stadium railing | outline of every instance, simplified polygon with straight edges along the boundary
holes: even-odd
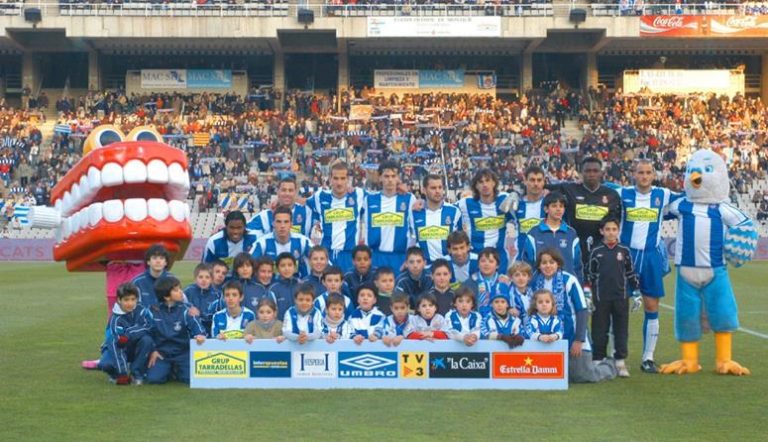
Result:
[[[329,2],[319,4],[289,3],[289,0],[240,0],[231,3],[219,0],[201,4],[195,1],[130,1],[93,3],[77,0],[62,0],[58,2],[32,0],[25,2],[10,2],[0,3],[0,15],[22,16],[25,7],[35,7],[41,9],[43,15],[80,16],[116,16],[219,17],[223,16],[274,17],[296,16],[300,9],[312,9],[317,16],[329,17],[408,16],[488,16],[521,17],[566,16],[574,9],[585,9],[590,16],[605,17],[652,15],[749,15],[768,14],[768,8],[750,6],[750,3],[728,2],[704,2],[676,4],[670,0],[657,4],[646,3],[641,6],[630,6],[613,3],[588,3],[583,0],[555,4],[545,1],[526,1],[515,3],[509,0],[503,0],[495,4],[469,4],[442,2],[431,4],[419,4],[378,2],[369,4],[354,4],[340,5]]]

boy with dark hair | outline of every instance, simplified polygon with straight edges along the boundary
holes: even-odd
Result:
[[[354,310],[355,306],[350,297],[346,296],[344,293],[344,288],[345,284],[342,280],[342,270],[336,266],[330,266],[324,271],[322,279],[324,290],[320,295],[315,298],[314,305],[321,313],[325,314],[327,306],[326,303],[331,294],[338,294],[344,299],[345,307],[345,319]]]
[[[373,282],[375,271],[372,267],[372,249],[363,243],[354,247],[352,251],[353,269],[344,275],[344,282],[346,285],[346,296],[350,293],[355,293],[358,287],[363,284]]]
[[[155,282],[161,277],[173,276],[166,270],[170,263],[170,255],[167,249],[161,244],[154,244],[148,248],[145,254],[144,260],[146,267],[145,271],[132,279],[131,283],[135,285],[139,291],[139,303],[143,306],[148,308],[160,301],[156,295],[154,287]]]
[[[377,307],[386,315],[392,314],[391,305],[396,295],[406,295],[401,291],[396,288],[396,282],[395,273],[393,269],[387,266],[377,269],[375,277],[374,283],[378,290],[377,303]]]
[[[566,198],[562,193],[554,191],[548,194],[543,201],[544,210],[546,214],[545,219],[536,226],[531,228],[528,233],[521,259],[527,262],[534,268],[538,252],[548,249],[557,249],[564,259],[563,270],[574,275],[581,281],[583,277],[582,272],[581,245],[577,232],[565,222],[563,218],[567,204]]]
[[[189,340],[193,338],[198,344],[202,344],[206,338],[206,334],[196,317],[191,315],[188,307],[183,304],[183,294],[179,280],[172,276],[163,276],[156,281],[154,289],[160,302],[150,307],[150,312],[154,320],[150,333],[153,339],[155,349],[150,355],[146,379],[148,383],[155,384],[166,383],[173,375],[179,382],[188,383],[190,378]]]
[[[219,259],[217,259],[209,263],[211,267],[212,271],[212,285],[217,291],[221,292],[224,284],[227,278],[229,271],[229,267],[227,263]]]
[[[248,323],[256,319],[255,313],[250,309],[241,305],[243,298],[243,293],[241,284],[236,281],[231,281],[225,284],[223,297],[224,303],[224,308],[216,312],[213,316],[210,336],[221,340],[225,340],[230,338],[239,339],[244,337],[244,331]]]
[[[408,249],[406,256],[406,271],[399,276],[396,282],[396,288],[409,296],[411,300],[411,306],[415,308],[415,301],[422,295],[428,292],[432,287],[432,281],[429,275],[424,271],[426,263],[423,250],[419,247],[413,246]]]
[[[202,325],[205,330],[210,330],[212,317],[218,307],[222,293],[213,285],[212,276],[213,278],[212,265],[201,263],[196,265],[194,271],[195,283],[188,285],[183,291],[189,305],[195,307],[200,312],[199,319]]]
[[[153,320],[147,309],[138,304],[139,292],[135,285],[131,283],[124,283],[117,288],[117,301],[113,308],[112,315],[108,322],[105,333],[105,341],[102,346],[102,355],[97,367],[108,374],[110,382],[119,385],[127,385],[130,381],[129,371],[133,378],[133,383],[138,386],[143,383],[149,355],[155,345],[149,335]]]
[[[449,255],[445,258],[451,266],[452,273],[452,277],[451,281],[453,290],[457,289],[460,285],[470,279],[478,270],[478,258],[476,253],[471,252],[471,248],[469,236],[463,230],[458,230],[453,232],[449,235],[447,240]]]
[[[329,257],[328,252],[323,246],[317,245],[311,248],[309,252],[309,266],[310,268],[308,276],[301,281],[312,284],[316,294],[320,294],[324,292],[325,288],[322,281],[323,273],[329,266]]]
[[[278,308],[278,315],[284,315],[292,305],[297,290],[300,284],[296,274],[296,262],[293,256],[289,252],[285,252],[278,255],[275,262],[278,272],[278,276],[270,288],[270,292]]]
[[[322,314],[313,306],[314,294],[313,288],[310,284],[304,283],[297,286],[294,296],[294,305],[287,309],[283,318],[283,335],[289,340],[302,344],[320,338],[322,334]]]
[[[449,263],[443,259],[439,259],[434,261],[431,267],[431,274],[433,286],[428,293],[435,297],[437,308],[437,312],[441,315],[446,315],[451,309],[453,302],[454,292],[451,286],[452,273]]]
[[[614,357],[619,377],[629,377],[629,372],[625,362],[628,353],[629,303],[628,299],[630,294],[627,289],[638,290],[639,281],[634,271],[630,249],[618,242],[620,223],[618,219],[608,217],[600,222],[600,232],[604,242],[592,249],[588,263],[587,277],[593,291],[595,310],[592,314],[593,361],[602,361],[606,356],[609,328],[613,328],[615,352]]]

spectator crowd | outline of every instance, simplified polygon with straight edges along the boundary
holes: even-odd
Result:
[[[445,176],[451,200],[457,199],[477,170],[488,166],[498,173],[504,190],[521,189],[523,169],[532,163],[543,167],[552,183],[577,177],[575,163],[584,156],[595,155],[606,161],[608,180],[628,185],[631,162],[639,158],[651,159],[656,167],[657,182],[672,189],[681,190],[685,159],[694,147],[707,147],[720,151],[730,164],[733,193],[746,193],[768,168],[768,120],[764,104],[758,99],[737,96],[731,99],[712,95],[663,96],[650,94],[629,95],[592,89],[584,95],[554,86],[544,92],[528,93],[512,101],[481,94],[388,94],[368,88],[346,91],[339,95],[312,95],[296,91],[283,94],[254,89],[247,97],[215,94],[127,94],[122,91],[92,92],[76,99],[60,98],[54,103],[59,115],[52,141],[44,146],[38,126],[45,118],[37,109],[48,106],[48,97],[29,98],[26,111],[3,107],[0,113],[0,174],[3,200],[46,204],[50,188],[79,160],[83,141],[92,128],[102,124],[114,124],[126,133],[138,125],[154,125],[168,143],[189,153],[192,197],[198,196],[199,210],[239,208],[253,213],[272,200],[281,173],[297,173],[304,194],[328,185],[329,165],[338,158],[351,165],[354,185],[376,187],[378,163],[391,158],[402,163],[405,180],[419,196],[419,180],[432,171]],[[575,121],[582,130],[576,138],[562,130],[567,120]],[[755,196],[756,209],[766,210]]]

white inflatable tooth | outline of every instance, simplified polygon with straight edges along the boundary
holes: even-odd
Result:
[[[147,181],[147,167],[141,160],[135,159],[127,162],[123,168],[123,175],[125,183],[143,183]]]
[[[147,216],[147,203],[145,199],[139,198],[131,198],[125,200],[124,204],[125,210],[125,216],[129,219],[133,221],[143,221]]]
[[[168,183],[169,179],[169,173],[168,168],[163,161],[158,159],[154,159],[149,162],[147,166],[147,178],[148,182],[153,183],[158,183],[163,184]]]
[[[170,210],[167,201],[163,199],[154,198],[147,200],[148,215],[154,219],[158,221],[163,221],[167,219],[170,214]]]
[[[62,214],[68,217],[71,213],[72,207],[72,200],[71,195],[69,191],[65,191],[64,195],[62,199],[63,200],[62,207]]]
[[[100,190],[102,186],[101,171],[95,167],[91,166],[88,171],[88,184],[90,188],[94,195]]]
[[[67,240],[71,234],[71,223],[69,218],[64,218],[62,224],[62,234],[63,240]]]
[[[80,177],[79,183],[81,198],[83,199],[83,203],[87,203],[91,200],[94,195],[91,189],[89,184],[87,174]]]
[[[173,200],[169,202],[170,215],[173,219],[178,222],[182,222],[185,220],[186,212],[185,208],[186,204],[177,200]]]
[[[95,227],[98,223],[103,217],[103,204],[98,202],[91,204],[88,208],[88,219],[90,227]]]
[[[119,221],[123,218],[124,214],[123,202],[120,200],[108,200],[103,203],[103,213],[104,219],[108,222],[115,222]]]
[[[184,179],[185,171],[179,163],[175,162],[168,166],[169,178],[169,182],[173,185],[177,186],[182,187],[184,183]]]
[[[101,181],[104,186],[107,187],[122,185],[124,181],[123,178],[123,169],[118,163],[111,162],[104,165],[101,172]]]
[[[62,243],[63,239],[63,222],[62,225],[61,225],[55,229],[55,238],[56,244]]]
[[[62,198],[60,198],[56,200],[54,206],[55,210],[59,212],[61,215],[62,209]]]
[[[71,195],[72,207],[73,210],[79,209],[83,203],[81,195],[79,183],[72,184],[70,191]]]

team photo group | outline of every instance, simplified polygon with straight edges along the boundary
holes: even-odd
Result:
[[[748,217],[719,198],[717,205],[707,201],[718,194],[727,169],[718,154],[701,149],[689,160],[684,194],[652,185],[656,175],[651,161],[637,160],[633,166],[634,186],[620,187],[603,181],[604,162],[594,157],[583,158],[579,165],[581,182],[546,183],[545,172],[535,164],[525,169],[525,194],[500,192],[500,178],[490,169],[479,170],[471,181],[471,193],[454,204],[447,202],[443,176],[431,174],[421,180],[422,199],[416,197],[402,185],[400,164],[385,159],[378,167],[379,191],[351,187],[348,166],[340,161],[330,166],[329,188],[300,199],[296,179],[289,175],[279,181],[276,203],[249,219],[238,210],[227,213],[224,228],[210,237],[193,275],[180,275],[195,282],[185,286],[167,270],[172,256],[162,245],[152,246],[145,253],[145,272],[119,287],[98,366],[116,384],[162,383],[172,380],[190,382],[190,341],[241,339],[256,348],[262,339],[297,342],[351,340],[361,346],[380,340],[389,347],[407,340],[456,340],[469,347],[481,340],[501,340],[513,349],[530,340],[546,343],[568,340],[570,382],[593,382],[630,376],[628,340],[630,311],[643,310],[642,343],[640,370],[645,373],[686,373],[701,369],[690,351],[701,336],[700,317],[704,308],[718,340],[718,372],[749,375],[749,371],[730,360],[730,334],[738,327],[734,297],[726,271],[728,229],[750,226]],[[670,267],[660,228],[664,219],[679,219],[674,259],[678,274],[677,303],[684,294],[703,301],[676,312],[675,336],[682,343],[683,360],[658,367],[653,354],[659,337],[659,301],[665,294],[663,280]]]

